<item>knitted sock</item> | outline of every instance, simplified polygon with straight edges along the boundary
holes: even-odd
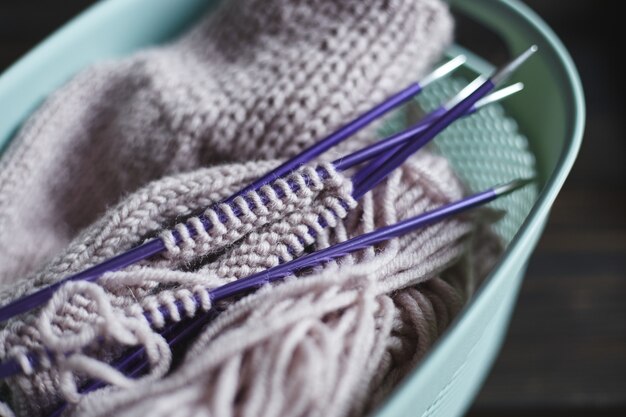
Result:
[[[67,245],[78,232],[99,218],[110,205],[149,181],[167,175],[217,163],[291,156],[423,74],[451,39],[451,20],[440,0],[368,0],[364,1],[310,0],[230,0],[180,40],[168,46],[144,51],[122,61],[100,64],[80,74],[50,98],[16,136],[0,163],[0,283],[11,283],[40,266]],[[349,147],[359,142],[351,139]]]

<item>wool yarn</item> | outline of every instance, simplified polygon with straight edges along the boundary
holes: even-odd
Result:
[[[414,157],[355,207],[348,178],[327,164],[305,166],[292,179],[313,179],[299,192],[272,199],[264,211],[229,217],[208,234],[197,227],[194,239],[180,220],[193,217],[232,193],[421,74],[438,58],[451,37],[451,18],[439,0],[334,1],[236,0],[225,3],[178,41],[119,61],[102,63],[82,73],[50,97],[22,129],[0,161],[0,300],[3,304],[110,257],[147,238],[160,235],[168,247],[167,255],[105,276],[97,283],[74,283],[63,288],[45,308],[11,321],[0,332],[0,357],[17,357],[26,372],[3,385],[16,415],[44,415],[64,400],[71,402],[67,415],[136,415],[142,412],[159,415],[266,416],[360,415],[375,406],[415,364],[455,315],[498,250],[498,244],[481,223],[468,217],[449,220],[309,272],[307,278],[287,280],[221,306],[226,310],[204,329],[173,370],[171,352],[157,331],[166,321],[156,313],[164,305],[175,322],[213,307],[206,298],[199,307],[184,302],[203,288],[212,288],[291,259],[313,243],[319,249],[462,197],[463,189],[444,159],[426,151]],[[134,381],[106,365],[128,346],[144,346],[152,367],[147,375]],[[105,380],[112,385],[85,396],[77,390],[87,377]],[[344,152],[376,137],[370,128],[335,152]],[[26,350],[40,353],[45,369],[36,372],[24,358]],[[176,245],[166,231],[171,226],[184,238]],[[323,216],[332,228],[316,227],[317,217]],[[153,314],[155,329],[146,322],[142,313]],[[45,360],[44,346],[56,356],[54,362]],[[175,301],[183,301],[184,311],[174,309]],[[317,178],[318,167],[330,175]]]

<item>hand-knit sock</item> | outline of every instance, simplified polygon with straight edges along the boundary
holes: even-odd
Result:
[[[291,156],[423,74],[451,40],[451,19],[440,0],[296,0],[237,0],[223,2],[222,7],[175,43],[139,53],[124,60],[99,64],[77,76],[47,100],[17,135],[0,163],[0,283],[10,283],[58,253],[79,231],[97,219],[112,204],[149,181],[165,175],[219,163]]]

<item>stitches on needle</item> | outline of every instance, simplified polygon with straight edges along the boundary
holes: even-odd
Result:
[[[200,216],[195,216],[163,232],[160,236],[165,245],[168,257],[186,260],[218,251],[225,246],[233,243],[252,231],[278,220],[290,213],[301,210],[312,204],[318,194],[327,187],[337,187],[346,181],[334,168],[331,163],[326,163],[317,168],[305,166],[284,179],[278,179],[269,184],[234,199],[233,203],[223,203],[208,209]]]

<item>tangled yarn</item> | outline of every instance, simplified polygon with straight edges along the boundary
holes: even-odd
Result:
[[[300,208],[269,225],[257,227],[239,244],[229,246],[219,258],[191,271],[180,271],[176,259],[165,258],[128,270],[108,274],[98,284],[78,283],[67,286],[37,315],[4,331],[1,345],[18,355],[26,350],[42,352],[44,346],[62,356],[46,370],[15,378],[22,399],[42,396],[42,402],[59,394],[75,404],[75,415],[137,414],[140,407],[151,407],[151,413],[171,414],[168,402],[178,404],[177,412],[186,415],[285,415],[290,410],[300,410],[301,415],[350,415],[364,411],[381,400],[444,329],[469,294],[468,287],[474,282],[469,235],[480,236],[470,219],[453,219],[344,259],[298,280],[292,279],[232,303],[220,317],[205,330],[186,355],[182,365],[168,376],[163,376],[169,368],[170,352],[159,335],[149,329],[141,313],[160,311],[159,306],[170,306],[201,288],[212,288],[239,277],[238,272],[269,268],[268,260],[285,251],[280,245],[264,245],[278,237],[290,242],[306,219],[325,205],[315,202],[305,208]],[[444,160],[427,152],[414,158],[331,229],[322,229],[315,246],[324,247],[461,197],[462,190]],[[143,345],[152,355],[152,372],[141,380],[130,380],[105,364],[126,346]],[[146,210],[142,205],[130,210],[134,196],[112,210],[99,227],[92,228],[92,239],[108,242],[108,219],[125,214],[129,219]],[[118,390],[106,393],[107,400],[98,402],[98,391],[83,398],[78,393],[79,375],[108,381]],[[201,207],[186,192],[168,198],[169,207],[158,207],[164,213],[175,207],[186,206],[191,214]],[[240,410],[231,395],[222,394],[214,387],[249,392],[250,398],[271,400],[265,403],[244,404]],[[220,169],[205,169],[158,181],[164,183],[187,182],[219,173]],[[297,380],[303,391],[274,398],[264,391],[274,384],[280,390],[290,388]],[[156,182],[139,191],[149,203],[162,188]],[[174,322],[199,313],[195,307],[172,317]],[[197,388],[193,402],[183,401],[192,386]],[[312,390],[308,385],[314,380],[326,388],[321,391]],[[322,371],[317,361],[338,362]],[[96,338],[106,339],[105,347],[93,348]],[[218,190],[205,186],[204,195],[210,195]],[[483,236],[477,244],[489,245],[491,240]],[[155,318],[155,327],[164,326],[164,319]],[[196,246],[197,255],[203,254],[201,245]],[[223,380],[210,377],[224,374]],[[210,302],[200,308],[211,309]],[[266,372],[251,372],[266,367]],[[289,339],[290,347],[282,346]]]

